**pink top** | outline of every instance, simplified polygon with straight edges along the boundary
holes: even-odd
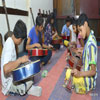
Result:
[[[79,43],[79,39],[82,39],[82,37],[79,33],[78,35],[77,42],[77,48],[80,48],[81,46],[80,41]]]

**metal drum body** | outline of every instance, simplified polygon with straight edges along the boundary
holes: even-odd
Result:
[[[28,55],[31,56],[44,56],[48,55],[48,50],[46,49],[31,49],[33,50],[28,50]]]
[[[29,50],[28,53],[29,56],[44,56],[48,55],[48,50],[46,49],[32,49],[34,50]]]
[[[16,82],[17,82],[27,79],[32,76],[39,72],[40,72],[40,60],[37,60],[33,62],[29,62],[21,65],[16,69],[12,72],[13,77],[13,81]]]

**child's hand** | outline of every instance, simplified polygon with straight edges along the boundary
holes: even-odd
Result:
[[[26,55],[20,58],[21,63],[24,63],[29,61],[28,55],[27,57]]]
[[[33,48],[35,44],[35,47],[40,48],[42,48],[40,44],[39,43],[35,43],[33,46]]]
[[[53,49],[53,46],[49,44],[49,49]]]
[[[74,69],[70,72],[76,77],[80,77],[80,71],[76,70],[78,69]]]

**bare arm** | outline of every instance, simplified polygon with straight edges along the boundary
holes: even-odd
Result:
[[[26,50],[32,49],[32,48],[36,47],[40,48],[42,46],[38,43],[37,43],[30,45],[31,39],[28,37],[26,48]]]
[[[87,77],[85,76],[89,77],[94,76],[96,73],[96,69],[95,65],[91,65],[91,70],[82,72],[80,74],[81,77]]]
[[[83,39],[79,39],[79,41],[82,47],[84,47],[84,40]]]
[[[44,44],[43,43],[43,48],[50,49],[54,48],[53,47],[52,45],[48,46]]]
[[[22,63],[29,61],[28,56],[25,56],[21,57],[15,61],[8,62],[8,63],[4,65],[4,72],[5,76],[9,74],[10,73],[15,69]]]
[[[49,46],[48,46],[44,44],[43,43],[43,48],[49,49]]]
[[[91,77],[95,75],[96,73],[96,69],[95,65],[92,64],[90,67],[91,67],[91,70],[87,71],[79,71],[76,69],[72,70],[72,74],[73,73],[75,77]]]

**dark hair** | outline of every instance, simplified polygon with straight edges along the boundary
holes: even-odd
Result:
[[[87,15],[83,13],[79,16],[78,23],[79,27],[80,26],[84,25],[85,20],[88,24],[89,26],[89,21]]]
[[[14,28],[13,33],[16,38],[20,38],[25,39],[27,36],[27,29],[25,24],[22,20],[18,20]]]
[[[73,25],[77,26],[78,24],[78,20],[76,19],[74,20],[72,25]]]
[[[71,20],[70,16],[67,16],[66,19],[66,23],[69,22],[71,22]]]
[[[48,15],[45,25],[45,29],[48,23],[49,24],[51,25],[52,28],[53,24],[52,26],[51,24],[51,20],[54,19],[54,14],[52,13],[49,15]]]
[[[54,14],[52,13],[48,16],[47,21],[47,22],[51,24],[51,20],[54,19]]]
[[[71,23],[72,25],[75,20],[76,20],[73,16],[71,19]]]
[[[37,16],[36,19],[36,27],[38,25],[39,26],[43,25],[44,20],[43,20],[42,16]]]
[[[9,36],[10,38],[13,34],[13,32],[12,31],[8,31],[4,36],[4,38],[5,42],[8,38]]]

